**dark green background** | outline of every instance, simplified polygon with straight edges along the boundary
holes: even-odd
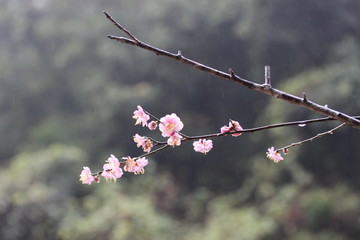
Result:
[[[183,119],[185,134],[194,135],[216,132],[231,119],[238,120],[245,129],[274,123],[312,118],[319,115],[250,90],[140,49],[108,40],[106,35],[122,35],[101,13],[106,10],[141,40],[175,53],[180,49],[183,55],[223,71],[231,67],[240,76],[259,83],[263,83],[264,65],[271,65],[272,86],[299,96],[304,92],[312,101],[355,115],[359,115],[360,71],[360,2],[353,0],[181,0],[27,0],[0,0],[0,239],[221,239],[354,240],[360,238],[360,172],[359,131],[349,127],[300,147],[291,149],[285,160],[276,165],[265,157],[269,146],[281,147],[335,127],[335,122],[292,127],[242,135],[237,138],[227,137],[214,139],[214,149],[205,156],[193,151],[191,143],[153,155],[144,175],[136,176],[127,173],[115,184],[103,183],[87,186],[78,181],[82,166],[88,166],[97,172],[111,153],[119,157],[141,155],[131,138],[135,134],[147,135],[149,131],[133,124],[132,114],[138,104],[158,117],[174,112]]]

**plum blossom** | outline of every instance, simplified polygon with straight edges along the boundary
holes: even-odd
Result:
[[[150,118],[151,117],[147,114],[145,112],[142,107],[138,105],[136,110],[134,112],[133,118],[137,120],[136,121],[135,125],[139,124],[141,123],[143,127],[146,126],[147,126],[147,122]]]
[[[153,143],[149,138],[140,136],[139,134],[135,134],[133,138],[134,141],[137,145],[137,147],[142,147],[145,152],[150,152],[152,147],[153,147]]]
[[[94,175],[93,177],[91,171],[89,167],[83,167],[83,169],[80,175],[80,181],[84,184],[89,184],[89,185],[95,180]]]
[[[169,145],[175,147],[175,146],[179,146],[181,143],[181,137],[182,139],[181,135],[175,132],[168,138],[167,143]]]
[[[274,150],[274,147],[270,147],[272,148],[268,148],[268,152],[266,153],[268,158],[272,160],[276,163],[277,163],[282,160],[284,160],[284,159],[278,151]]]
[[[156,121],[151,121],[148,125],[149,130],[155,130],[156,129],[158,125]]]
[[[143,146],[145,143],[146,138],[139,135],[140,134],[135,134],[133,137],[134,142],[137,144],[137,147]]]
[[[238,121],[230,120],[229,124],[227,127],[226,125],[222,127],[221,127],[220,131],[222,132],[220,133],[225,133],[239,131],[243,130],[243,128],[241,126]],[[236,137],[241,135],[243,133],[234,133],[236,134],[232,134],[232,136]]]
[[[103,168],[103,172],[101,175],[107,180],[113,180],[115,183],[118,177],[119,178],[123,175],[123,171],[120,167],[120,163],[118,159],[113,155],[112,155],[108,158],[107,162],[109,163],[104,164]]]
[[[193,143],[194,149],[196,152],[200,152],[205,154],[211,150],[213,146],[212,140],[201,139],[197,141],[196,141]]]
[[[140,158],[136,160],[135,159],[128,156],[128,157],[121,158],[126,160],[126,161],[125,165],[124,170],[128,172],[132,172],[135,174],[143,174],[145,170],[144,171],[144,167],[148,164],[148,160],[144,157]]]
[[[184,125],[178,116],[174,113],[170,114],[172,115],[166,115],[166,116],[161,118],[160,120],[159,129],[162,133],[162,136],[165,137],[169,137],[175,132],[181,131]]]

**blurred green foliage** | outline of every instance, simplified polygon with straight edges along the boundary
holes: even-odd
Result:
[[[205,156],[194,153],[190,143],[152,156],[145,175],[137,176],[126,175],[115,184],[102,183],[90,186],[81,185],[78,180],[82,165],[100,169],[107,156],[112,153],[119,157],[140,155],[131,139],[135,133],[148,134],[145,130],[135,126],[131,116],[137,104],[159,117],[176,111],[185,124],[184,133],[193,135],[215,132],[231,118],[237,120],[245,127],[254,127],[266,124],[320,117],[311,112],[248,90],[139,49],[108,40],[105,36],[121,34],[100,12],[105,9],[141,40],[173,52],[181,51],[183,55],[225,71],[230,67],[239,75],[257,82],[263,82],[263,65],[271,65],[272,85],[297,96],[306,91],[308,99],[356,115],[360,106],[360,50],[360,3],[352,0],[222,0],[183,1],[167,0],[62,0],[2,0],[0,5],[0,165],[0,239],[229,239],[354,240],[360,238],[360,168],[359,135],[355,129],[347,128],[309,144],[291,150],[282,163],[274,164],[265,157],[266,148],[272,145],[280,147],[311,136],[335,126],[333,122],[265,131],[234,138],[214,139],[214,150]]]

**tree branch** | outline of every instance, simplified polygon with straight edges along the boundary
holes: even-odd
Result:
[[[342,123],[336,127],[325,132],[319,133],[316,135],[310,138],[308,138],[304,140],[298,142],[292,143],[284,147],[280,148],[276,150],[277,152],[284,151],[282,152],[287,153],[288,149],[295,146],[301,145],[305,143],[310,142],[316,139],[317,138],[319,138],[328,134],[333,134],[333,132],[345,126],[345,123]]]
[[[294,126],[296,125],[300,127],[304,127],[309,124],[330,121],[335,121],[337,120],[330,117],[322,117],[324,118],[319,118],[304,120],[294,121],[274,124],[266,125],[258,127],[245,129],[237,131],[233,131],[224,133],[214,133],[195,136],[190,136],[186,135],[181,132],[177,132],[183,137],[182,142],[191,141],[201,139],[206,139],[220,137],[224,136],[228,136],[239,133],[252,133],[264,130],[268,130],[270,129],[290,126]],[[149,138],[152,142],[156,143],[156,146],[164,145],[168,146],[166,141],[160,141]],[[158,152],[158,149],[150,152],[144,155],[140,156],[141,157],[151,155],[156,152]],[[153,118],[159,121],[157,117],[146,111],[143,111],[149,114]],[[352,117],[359,120],[360,116],[354,116]],[[312,140],[318,137],[317,135],[310,140]],[[278,149],[278,151],[282,150],[287,147]],[[326,134],[324,134],[317,134],[322,136]],[[336,130],[339,128],[337,127],[334,129]],[[344,123],[342,126],[346,125]],[[300,144],[295,144],[298,145]]]
[[[154,47],[150,45],[140,41],[132,34],[115,21],[105,10],[104,13],[109,20],[119,29],[126,34],[129,38],[108,35],[108,38],[123,43],[135,46],[153,52],[157,55],[161,55],[192,66],[197,69],[219,77],[229,81],[231,81],[246,87],[252,90],[258,91],[288,102],[292,104],[299,105],[313,111],[330,117],[337,120],[345,123],[357,129],[360,129],[360,120],[357,119],[334,109],[316,103],[310,100],[304,95],[304,97],[299,97],[279,90],[270,86],[270,82],[263,84],[259,84],[242,78],[236,75],[230,68],[228,73],[226,73],[190,59],[183,56],[180,51],[177,53],[172,53],[159,48]]]

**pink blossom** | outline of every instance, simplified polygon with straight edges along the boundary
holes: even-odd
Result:
[[[230,132],[230,127],[229,127],[225,125],[223,127],[222,126],[220,130],[221,132],[222,133],[226,133]]]
[[[149,138],[140,136],[139,134],[135,134],[133,138],[134,142],[137,143],[137,147],[142,147],[145,152],[150,152],[152,147],[153,147],[153,143]]]
[[[170,114],[172,115],[166,115],[166,116],[161,118],[160,120],[159,129],[162,133],[162,136],[165,137],[169,137],[175,132],[181,131],[184,125],[183,124],[179,117],[174,113]]]
[[[132,172],[135,174],[144,173],[144,167],[148,164],[148,160],[144,157],[140,158],[136,160],[130,157],[125,157],[122,159],[126,159],[126,164],[124,168],[125,171]]]
[[[148,154],[151,150],[153,146],[153,141],[148,138],[147,138],[144,145],[141,147],[143,147],[143,151],[148,152]]]
[[[147,122],[150,118],[151,117],[147,114],[145,112],[142,107],[138,105],[136,110],[134,112],[133,118],[137,120],[136,121],[135,125],[139,124],[141,123],[143,127],[146,126],[147,126]]]
[[[84,184],[88,184],[90,185],[95,179],[92,175],[91,171],[89,167],[83,167],[83,169],[80,175],[80,181]]]
[[[239,123],[239,122],[232,120],[231,119],[228,126],[226,126],[226,125],[222,127],[221,126],[221,130],[220,128],[221,133],[225,133],[239,131],[243,130],[243,129]],[[241,135],[243,133],[236,133],[231,135],[236,137]]]
[[[152,121],[148,124],[148,128],[151,130],[155,130],[156,129],[158,125],[156,121]]]
[[[144,173],[145,169],[144,171],[144,167],[148,164],[148,160],[144,157],[141,157],[143,158],[138,158],[140,159],[136,160],[137,168],[134,170],[136,170],[135,173]]]
[[[121,177],[123,175],[123,171],[120,167],[120,163],[118,159],[113,155],[111,155],[108,159],[106,164],[103,165],[103,171],[102,176],[108,180],[112,180],[116,182],[116,179]]]
[[[139,135],[140,134],[135,134],[133,137],[134,142],[137,144],[137,147],[141,147],[141,146],[145,145],[146,138]]]
[[[201,139],[197,141],[196,141],[193,143],[194,149],[196,152],[200,152],[205,154],[211,150],[213,146],[212,140]]]
[[[175,132],[168,138],[167,143],[169,145],[175,147],[175,146],[179,146],[181,143],[181,137],[182,139],[181,135]]]
[[[268,148],[268,152],[266,153],[268,158],[272,160],[276,163],[277,163],[282,160],[284,160],[284,159],[278,151],[274,150],[274,147],[270,147],[272,148]]]

